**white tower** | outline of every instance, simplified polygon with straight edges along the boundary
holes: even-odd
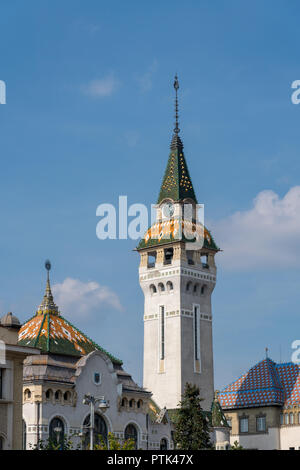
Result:
[[[176,120],[169,158],[158,200],[156,220],[138,246],[141,258],[139,273],[140,284],[145,296],[144,315],[144,387],[153,392],[153,397],[159,406],[170,409],[178,407],[186,382],[195,384],[199,387],[204,409],[209,411],[214,397],[212,327],[211,295],[216,284],[216,269],[214,257],[218,249],[209,231],[196,221],[197,201],[183,152],[183,145],[179,136],[177,91],[179,87],[177,77],[175,77],[176,103]],[[187,234],[187,229],[193,232],[202,228],[204,239],[202,247],[193,244]],[[182,233],[184,216],[186,231]],[[185,221],[190,213],[190,222]]]

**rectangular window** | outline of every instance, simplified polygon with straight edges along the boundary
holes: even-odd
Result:
[[[232,428],[232,418],[226,418],[227,423],[230,428]]]
[[[285,423],[285,425],[288,425],[289,423],[289,417],[288,413],[285,413],[284,419]]]
[[[152,252],[148,253],[148,258],[147,267],[150,268],[154,268],[156,263],[156,252]]]
[[[161,306],[160,309],[160,358],[161,360],[165,359],[165,315],[164,306]]]
[[[194,371],[197,373],[201,373],[201,357],[200,336],[200,307],[199,305],[195,305],[193,306],[194,316],[193,320],[194,342]]]
[[[284,416],[282,412],[280,415],[280,424],[283,425],[284,423]]]
[[[256,420],[256,431],[259,432],[265,432],[266,430],[266,417],[264,416],[262,417],[257,417]]]
[[[240,433],[248,433],[249,426],[248,425],[248,417],[242,417],[244,418],[240,418]]]

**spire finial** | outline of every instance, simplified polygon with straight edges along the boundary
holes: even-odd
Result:
[[[268,358],[268,352],[269,350],[267,346],[265,349],[266,357],[267,360]]]
[[[51,269],[51,264],[49,260],[46,260],[45,265],[45,267],[47,271],[47,276],[46,289],[44,297],[42,302],[37,311],[38,315],[46,313],[59,314],[58,309],[53,300],[53,296],[51,290],[49,274],[49,272]]]
[[[178,134],[180,131],[178,124],[178,95],[179,83],[178,78],[176,73],[174,83],[174,87],[176,95],[175,100],[175,126],[174,130],[175,134]]]

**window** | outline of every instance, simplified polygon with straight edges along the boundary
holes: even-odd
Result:
[[[31,391],[28,389],[27,388],[24,392],[24,396],[25,400],[29,400],[31,397]]]
[[[289,424],[292,425],[294,424],[294,417],[293,413],[290,413],[289,418]]]
[[[205,285],[201,287],[201,295],[204,295],[206,290],[206,286]]]
[[[164,265],[172,264],[173,254],[173,248],[168,248],[164,250]]]
[[[127,398],[123,398],[121,404],[123,407],[127,407],[128,403],[128,402]]]
[[[131,408],[135,408],[135,400],[133,399],[132,398],[129,402],[129,407]]]
[[[99,414],[95,414],[94,431],[94,444],[100,444],[101,440],[101,435],[103,440],[107,443],[107,434],[108,434],[106,422],[104,420]],[[88,415],[85,419],[83,424],[84,432],[83,449],[85,450],[89,449],[90,441],[90,431],[88,428],[90,425],[90,415]]]
[[[187,292],[191,290],[192,283],[193,282],[189,281],[186,286],[186,290]]]
[[[150,252],[152,253],[148,253],[148,265],[147,263],[148,268],[154,268],[156,263],[156,252]]]
[[[226,418],[227,423],[230,428],[232,428],[232,418]]]
[[[169,291],[173,291],[173,283],[170,281],[168,281],[166,285],[167,285],[168,292]]]
[[[202,266],[204,269],[208,269],[209,268],[208,261],[208,256],[206,255],[202,255],[201,258]]]
[[[55,393],[55,400],[60,401],[58,400],[62,400],[61,399],[62,394],[60,390],[57,390]]]
[[[160,450],[168,450],[168,444],[167,439],[163,438],[162,440],[161,438],[160,445]]]
[[[298,424],[300,424],[300,411],[298,414]]]
[[[165,291],[165,287],[163,283],[159,283],[158,286],[158,288],[160,292],[164,292]]]
[[[259,432],[265,432],[266,430],[266,418],[265,416],[261,416],[256,418],[256,431]]]
[[[194,306],[194,351],[195,361],[201,360],[200,359],[200,325],[199,310],[199,306]]]
[[[64,401],[66,402],[70,402],[71,398],[71,393],[68,391],[67,390],[64,394]]]
[[[53,393],[51,389],[48,389],[45,394],[46,398],[46,400],[51,400],[53,396]]]
[[[248,433],[248,417],[243,417],[241,418],[240,419],[240,433]]]
[[[0,450],[3,450],[4,448],[4,441],[3,437],[0,436]]]
[[[280,415],[280,424],[283,425],[284,423],[284,416],[282,412]]]
[[[49,427],[49,437],[52,442],[56,444],[60,444],[60,449],[63,449],[64,443],[64,437],[65,433],[64,424],[62,420],[60,418],[56,417],[51,420]]]
[[[134,441],[135,445],[135,447],[133,448],[137,449],[138,437],[137,429],[136,428],[133,424],[128,424],[125,430],[124,437],[125,435],[125,440],[131,439]]]
[[[3,397],[3,377],[4,375],[3,368],[0,368],[0,399],[4,398]]]
[[[151,295],[157,293],[157,290],[155,285],[153,283],[152,285],[151,283],[150,288]]]
[[[286,412],[285,417],[285,425],[288,425],[289,423],[289,416]]]
[[[100,385],[101,383],[101,374],[99,372],[95,372],[94,375],[94,382],[96,385]]]
[[[193,265],[195,264],[194,259],[194,251],[188,250],[186,252],[187,260],[189,265]]]
[[[139,408],[140,409],[143,405],[143,401],[142,400],[138,400],[137,404],[137,408]]]
[[[161,306],[160,309],[160,359],[163,360],[165,359],[165,315],[164,306]]]

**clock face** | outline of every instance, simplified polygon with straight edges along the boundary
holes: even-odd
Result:
[[[173,216],[174,212],[174,207],[172,203],[167,203],[163,205],[162,213],[163,211],[163,216],[167,218],[171,218]]]

